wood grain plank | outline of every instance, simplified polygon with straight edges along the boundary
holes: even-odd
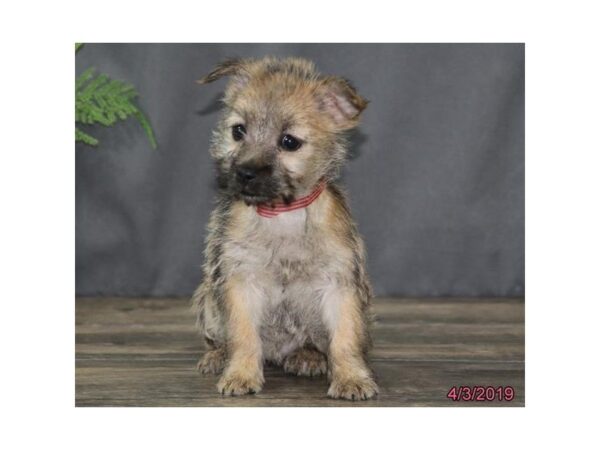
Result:
[[[373,365],[381,391],[377,400],[353,403],[327,399],[327,380],[322,377],[310,379],[284,375],[280,368],[268,367],[265,371],[266,383],[263,392],[249,397],[237,398],[221,398],[216,391],[216,377],[202,377],[195,369],[195,364],[202,351],[202,344],[194,326],[194,318],[187,299],[86,298],[76,300],[76,405],[81,406],[517,406],[524,406],[524,304],[522,299],[376,299],[375,309],[378,319],[373,328],[374,348],[372,354]],[[445,397],[452,385],[513,386],[517,396],[512,402],[474,403],[453,402]]]

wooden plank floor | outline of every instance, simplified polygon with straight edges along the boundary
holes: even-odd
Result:
[[[325,377],[301,378],[284,374],[280,368],[265,367],[266,384],[260,394],[243,397],[220,397],[215,388],[217,377],[200,375],[194,367],[203,350],[201,340],[194,327],[194,318],[187,299],[77,298],[76,303],[76,406],[83,406],[424,406],[524,406],[524,303],[522,299],[375,299],[374,310],[378,318],[373,330],[374,347],[371,358],[380,389],[379,397],[358,403],[326,398],[327,382]],[[455,402],[445,397],[451,386],[513,386],[516,398],[510,402]]]

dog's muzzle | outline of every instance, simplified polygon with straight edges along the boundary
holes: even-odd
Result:
[[[252,165],[247,164],[235,166],[235,181],[237,190],[246,202],[255,203],[271,200],[276,196],[276,192],[274,192],[272,179],[273,169],[271,165]]]

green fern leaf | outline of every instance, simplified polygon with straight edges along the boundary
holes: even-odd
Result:
[[[141,125],[145,131],[148,138],[151,144],[152,148],[157,149],[157,144],[153,130],[147,118],[141,111],[136,109],[136,110],[133,114]]]
[[[126,120],[130,117],[134,117],[144,130],[153,148],[157,147],[155,136],[152,128],[148,120],[134,102],[139,95],[131,84],[111,79],[105,74],[95,75],[95,70],[91,67],[76,79],[76,89],[75,114],[76,122],[89,125],[98,124],[105,126],[111,126],[118,121]],[[97,146],[98,140],[76,129],[76,140]]]
[[[75,130],[75,138],[76,142],[82,142],[91,146],[97,146],[97,145],[99,141],[96,139],[77,128]]]

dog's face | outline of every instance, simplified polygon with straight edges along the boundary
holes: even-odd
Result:
[[[225,76],[231,77],[224,96],[225,109],[223,117],[216,131],[211,153],[218,162],[221,184],[232,194],[250,204],[267,203],[281,200],[288,202],[311,191],[320,180],[334,177],[345,157],[343,133],[357,126],[359,116],[367,103],[346,80],[336,77],[325,77],[318,74],[310,61],[295,58],[285,59],[264,58],[260,60],[234,60],[224,62],[199,82],[208,83]]]

